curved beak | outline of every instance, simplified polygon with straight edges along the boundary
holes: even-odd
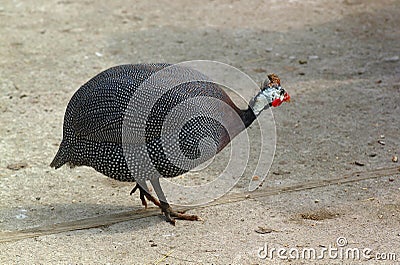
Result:
[[[285,102],[290,102],[291,99],[290,96],[287,92],[285,92],[283,100]]]

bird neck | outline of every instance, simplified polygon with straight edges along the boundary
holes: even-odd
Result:
[[[257,117],[250,105],[246,110],[241,110],[240,114],[239,114],[243,123],[245,126],[245,128],[249,127],[254,121]]]
[[[239,116],[241,118],[242,124],[232,127],[233,128],[230,132],[230,133],[229,137],[224,138],[230,140],[226,141],[222,141],[220,147],[219,151],[220,150],[227,144],[237,135],[245,129],[249,127],[256,119],[257,117],[262,111],[263,110],[269,106],[267,102],[267,99],[260,93],[259,93],[251,100],[248,106],[248,108],[243,110],[238,108],[237,106],[232,103],[231,106],[233,106],[236,112]],[[264,107],[266,103],[267,107]]]
[[[249,105],[249,109],[252,110],[253,114],[257,117],[264,109],[269,108],[269,103],[270,103],[267,97],[261,91],[250,101]]]
[[[261,92],[259,92],[249,103],[248,108],[244,110],[239,110],[239,114],[245,127],[246,128],[251,125],[261,112],[265,109],[269,108],[269,102],[266,96]]]

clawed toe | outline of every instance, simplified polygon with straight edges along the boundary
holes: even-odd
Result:
[[[161,202],[161,206],[160,207],[166,218],[166,221],[172,223],[170,224],[175,225],[175,221],[176,219],[192,221],[201,221],[202,219],[196,215],[185,214],[184,211],[176,211],[172,210],[172,209],[168,203]]]
[[[139,184],[135,184],[137,185],[131,190],[130,195],[131,195],[136,192],[137,189],[139,189],[140,195],[139,195],[143,206],[144,206],[146,209],[148,205],[146,199],[152,202],[157,206],[160,207],[160,202],[145,190],[142,188],[141,188]]]

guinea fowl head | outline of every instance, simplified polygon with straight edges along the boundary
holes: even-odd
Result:
[[[275,74],[269,74],[267,81],[266,79],[260,89],[260,92],[254,97],[250,103],[250,106],[256,116],[258,116],[261,112],[261,111],[270,107],[276,107],[280,106],[284,102],[289,102],[290,98],[289,94],[281,86],[279,77]]]

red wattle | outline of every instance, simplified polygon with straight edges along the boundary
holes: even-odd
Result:
[[[272,101],[272,105],[273,107],[277,107],[281,105],[283,101],[279,98],[276,99]]]

